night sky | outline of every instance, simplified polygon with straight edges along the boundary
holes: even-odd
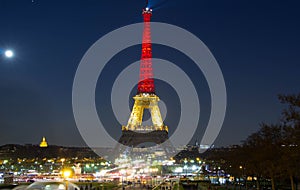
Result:
[[[78,64],[89,47],[104,35],[117,28],[142,21],[141,10],[145,5],[145,0],[5,0],[0,0],[0,49],[11,48],[16,53],[15,58],[8,60],[1,54],[0,65],[0,144],[16,143],[23,144],[28,143],[37,144],[44,135],[50,144],[69,146],[86,146],[77,129],[72,112],[72,84]],[[238,144],[250,134],[258,129],[261,122],[274,123],[279,121],[282,106],[277,99],[277,94],[290,94],[300,92],[300,34],[300,3],[296,0],[195,0],[188,1],[177,0],[151,0],[151,4],[154,8],[152,21],[174,24],[187,30],[194,34],[206,44],[217,60],[222,70],[227,88],[228,104],[225,121],[221,132],[215,142],[215,146],[224,146],[232,144]],[[203,107],[198,131],[192,140],[201,139],[203,128],[209,117],[209,90],[203,76],[195,71],[189,60],[179,53],[167,48],[153,46],[153,56],[176,62],[186,63],[184,70],[194,79]],[[113,59],[102,76],[106,79],[103,85],[99,84],[96,91],[97,96],[96,100],[98,111],[105,110],[109,105],[101,100],[109,97],[111,83],[123,66],[139,59],[140,55],[140,47],[134,47],[122,52]],[[120,127],[111,114],[104,119],[110,133],[117,138],[120,134]],[[157,94],[167,101],[164,85],[158,82]],[[177,112],[171,113],[166,117],[171,125]],[[113,62],[125,64],[121,66]],[[200,82],[195,79],[197,75]],[[133,88],[132,95],[136,92]]]

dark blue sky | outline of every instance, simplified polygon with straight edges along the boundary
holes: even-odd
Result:
[[[0,144],[15,143],[38,143],[42,136],[46,136],[50,144],[73,146],[80,146],[85,145],[75,125],[72,110],[72,83],[78,65],[83,55],[94,42],[107,33],[122,26],[142,21],[141,10],[146,2],[141,0],[42,0],[0,0],[0,49],[12,48],[16,55],[12,60],[0,58]],[[277,94],[299,93],[300,47],[300,3],[296,0],[199,0],[188,1],[178,0],[161,1],[155,0],[150,3],[159,8],[154,9],[153,21],[173,24],[186,29],[194,34],[204,42],[215,56],[223,72],[227,88],[228,98],[228,108],[223,128],[215,144],[221,146],[236,144],[258,129],[261,122],[278,122],[282,107],[277,100]],[[139,47],[122,54],[137,52],[130,58],[115,57],[115,61],[128,64],[140,57]],[[154,56],[166,59],[184,60],[183,55],[173,56],[168,55],[168,50],[154,51]],[[209,104],[208,92],[203,92],[204,104]],[[112,133],[120,133],[118,125],[111,128]],[[193,67],[186,66],[186,72],[196,75],[193,71]],[[205,82],[199,82],[199,89],[208,90],[205,86]],[[200,138],[204,129],[200,129],[193,139]],[[104,109],[106,105],[98,101],[98,110]],[[204,116],[209,113],[209,109],[205,108],[201,112],[206,112]],[[110,64],[111,70],[119,70]]]

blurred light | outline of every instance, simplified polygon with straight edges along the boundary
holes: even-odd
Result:
[[[193,165],[192,168],[193,171],[197,170],[197,166],[195,165]]]
[[[66,189],[65,185],[63,184],[59,184],[58,189]],[[47,188],[51,189],[51,188],[50,184],[48,188],[47,185],[45,189],[49,189]]]
[[[69,178],[71,175],[71,171],[69,170],[64,170],[63,173],[62,173],[64,178]]]
[[[175,168],[174,172],[177,173],[182,173],[183,172],[183,168],[182,167],[179,167]]]
[[[126,170],[122,169],[121,168],[120,172],[123,176],[126,172]]]

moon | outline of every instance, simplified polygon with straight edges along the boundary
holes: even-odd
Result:
[[[8,58],[10,58],[14,56],[14,55],[13,51],[9,50],[6,50],[5,52],[5,56]]]

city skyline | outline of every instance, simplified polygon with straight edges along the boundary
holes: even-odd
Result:
[[[91,45],[105,34],[120,27],[133,23],[142,22],[141,11],[146,2],[140,0],[111,2],[112,1],[74,1],[70,2],[50,1],[10,1],[2,0],[0,4],[0,13],[3,19],[0,34],[0,48],[12,48],[15,52],[15,56],[12,60],[1,59],[0,68],[1,108],[0,106],[1,145],[10,143],[23,144],[29,143],[38,144],[44,135],[47,139],[49,144],[72,146],[86,146],[77,129],[72,112],[72,83],[78,65],[84,54]],[[264,122],[274,123],[279,121],[282,106],[277,99],[277,94],[290,94],[299,92],[297,73],[300,66],[296,63],[300,60],[297,55],[300,27],[296,24],[300,14],[297,10],[298,3],[294,1],[283,2],[279,1],[266,1],[236,2],[232,1],[220,2],[214,1],[210,2],[198,1],[190,4],[179,1],[149,1],[154,7],[153,21],[173,24],[186,29],[202,40],[209,48],[217,60],[222,70],[227,88],[228,100],[227,112],[221,133],[215,142],[216,146],[224,146],[238,143],[252,133],[259,129],[259,123]],[[201,113],[199,129],[193,140],[201,140],[203,129],[208,120],[210,107],[209,92],[205,79],[199,71],[194,71],[193,63],[185,57],[174,50],[154,45],[153,56],[169,60],[180,66],[191,77],[197,88],[201,105]],[[140,47],[133,47],[119,54],[111,60],[109,65],[101,77],[106,78],[105,82],[97,85],[96,100],[98,111],[107,110],[109,105],[104,102],[110,93],[111,84],[122,69],[140,58]],[[121,132],[121,126],[113,116],[109,115],[103,119],[105,124],[111,122],[112,126],[107,129],[116,139]],[[166,97],[170,91],[162,89],[167,88],[161,81],[156,81],[157,91],[161,98]],[[167,116],[168,126],[173,130],[171,125],[176,123],[173,118],[179,114],[175,111]],[[137,92],[135,87],[129,97]]]

